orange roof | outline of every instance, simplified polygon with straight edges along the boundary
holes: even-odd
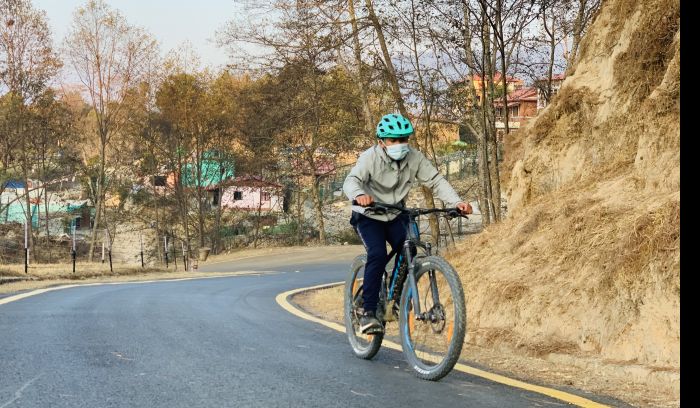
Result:
[[[508,106],[514,106],[526,101],[537,101],[537,88],[522,88],[511,92],[513,93],[508,94]],[[503,102],[502,98],[498,97],[494,102],[494,106],[502,106]]]
[[[522,82],[522,80],[518,78],[509,76],[507,76],[507,82]],[[501,74],[500,72],[496,72],[493,78],[494,82],[502,81],[501,80]],[[472,75],[472,81],[481,81],[482,77],[477,74]]]
[[[526,100],[537,100],[537,88],[522,88],[512,92],[508,96],[509,99],[521,101]]]

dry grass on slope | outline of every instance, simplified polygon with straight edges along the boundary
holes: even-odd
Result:
[[[463,243],[459,253],[450,259],[461,273],[468,300],[468,343],[512,350],[531,356],[546,356],[560,353],[622,364],[635,364],[645,368],[637,375],[630,375],[630,381],[648,382],[650,392],[678,393],[680,358],[680,22],[679,0],[632,1],[614,0],[605,3],[583,42],[580,60],[551,105],[509,140],[503,174],[507,175],[510,219]]]
[[[461,274],[467,295],[471,326],[468,341],[476,344],[503,343],[535,355],[557,352],[587,353],[610,359],[632,361],[660,367],[679,367],[679,319],[669,320],[679,306],[680,270],[680,205],[678,197],[656,197],[640,203],[650,210],[641,215],[611,198],[592,193],[583,200],[564,191],[565,200],[558,196],[555,202],[544,202],[531,208],[531,216],[520,221],[508,220],[461,244],[469,249],[449,257]]]

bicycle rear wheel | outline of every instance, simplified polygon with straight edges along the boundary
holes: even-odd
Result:
[[[414,313],[413,302],[414,294],[409,284],[408,278],[402,293],[400,308],[399,330],[404,354],[418,377],[428,380],[438,380],[450,372],[459,359],[466,330],[466,309],[462,286],[455,269],[440,256],[428,256],[417,261],[416,280],[420,305],[423,318],[418,320]]]
[[[359,328],[359,313],[362,309],[363,303],[363,288],[362,284],[364,277],[364,269],[366,262],[366,255],[360,255],[354,260],[350,269],[348,277],[345,284],[344,297],[344,317],[346,329],[346,333],[354,353],[358,357],[365,359],[370,359],[374,357],[379,350],[383,339],[383,334],[362,334]]]

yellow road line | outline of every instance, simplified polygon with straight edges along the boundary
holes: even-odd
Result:
[[[585,408],[609,408],[609,406],[572,394],[562,391],[550,388],[527,383],[525,382],[489,372],[457,362],[454,368],[455,370],[472,375],[487,379],[491,381],[526,390],[541,394]],[[345,333],[345,326],[324,320],[304,312],[290,303],[288,299],[292,296],[301,292],[317,289],[321,289],[344,284],[344,282],[333,283],[304,288],[296,289],[281,293],[276,296],[276,301],[282,308],[299,317],[322,325],[337,331]],[[382,343],[382,347],[386,347],[398,351],[402,351],[401,345],[384,339]]]
[[[183,278],[165,279],[158,279],[142,281],[107,282],[100,282],[80,284],[70,284],[47,288],[38,289],[28,292],[10,296],[4,298],[0,298],[0,305],[6,304],[29,297],[53,291],[77,287],[87,286],[110,285],[137,284],[161,282],[170,282],[191,280],[206,279],[241,276],[257,276],[265,274],[269,274],[269,272],[249,271],[251,272],[235,272],[222,275]]]

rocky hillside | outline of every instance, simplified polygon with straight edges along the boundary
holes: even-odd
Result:
[[[604,2],[582,45],[580,58],[551,105],[507,142],[504,184],[507,188],[509,219],[464,242],[450,258],[461,273],[468,302],[468,342],[507,349],[543,357],[565,355],[619,366],[631,381],[645,384],[650,393],[668,393],[679,398],[680,374],[680,2],[676,0],[610,0]]]

